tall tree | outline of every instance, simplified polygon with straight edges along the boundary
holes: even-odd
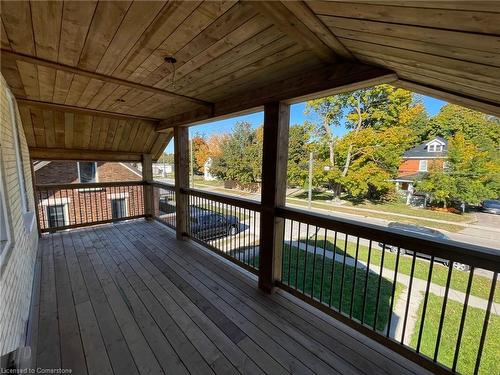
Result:
[[[431,119],[428,123],[424,133],[425,140],[437,136],[448,138],[452,137],[461,132],[465,139],[473,141],[480,148],[491,152],[499,149],[500,143],[500,121],[497,117],[489,116],[483,113],[453,104],[447,104],[440,109],[438,114]]]
[[[309,153],[312,149],[310,143],[314,125],[307,122],[291,126],[289,130],[288,164],[287,173],[288,185],[292,186],[305,187],[308,176],[308,169]]]
[[[200,134],[196,134],[191,140],[192,144],[194,171],[199,173],[203,173],[204,169],[204,165],[210,155],[210,150],[204,135]]]
[[[222,180],[234,180],[243,183],[251,183],[260,181],[261,175],[262,145],[262,131],[257,131],[252,128],[251,124],[244,122],[237,122],[231,135],[223,140],[220,146],[221,153],[213,158],[211,173],[218,178]]]
[[[370,127],[380,129],[396,125],[399,121],[401,113],[413,104],[413,93],[384,84],[373,87],[340,94],[308,102],[306,108],[308,112],[312,111],[319,115],[321,123],[318,127],[319,133],[327,137],[330,145],[334,145],[334,137],[333,128],[343,125],[347,129],[356,134],[363,129]],[[343,178],[347,175],[351,162],[354,144],[352,142],[347,149],[342,172]],[[330,162],[333,167],[335,159],[333,147],[330,146]]]
[[[401,126],[395,126],[378,130],[371,128],[362,129],[357,133],[352,132],[345,137],[342,142],[344,147],[353,147],[351,171],[346,176],[342,176],[342,183],[351,196],[360,198],[365,197],[372,199],[380,199],[393,188],[393,183],[389,180],[394,177],[397,173],[401,158],[401,154],[408,148],[412,141],[412,130]]]
[[[307,102],[306,111],[316,113],[319,117],[319,122],[317,128],[318,135],[327,140],[329,147],[329,165],[323,165],[323,174],[332,179],[330,183],[334,184],[338,195],[343,182],[349,181],[351,186],[353,181],[358,180],[354,177],[360,173],[347,178],[354,164],[358,169],[364,166],[363,161],[356,163],[354,159],[364,154],[363,147],[363,142],[359,142],[363,137],[363,130],[370,129],[380,132],[397,125],[403,121],[408,125],[417,115],[422,117],[423,111],[421,106],[414,110],[417,105],[411,92],[388,85],[379,85],[374,87],[341,94]],[[348,131],[348,135],[340,139],[336,139],[334,135],[334,128],[344,126]]]

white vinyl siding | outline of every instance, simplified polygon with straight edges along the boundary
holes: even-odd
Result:
[[[28,191],[27,193],[26,183],[23,160],[21,149],[20,140],[20,128],[17,119],[17,109],[15,101],[13,96],[8,90],[7,94],[9,109],[11,116],[11,121],[15,156],[17,171],[17,175],[19,187],[19,193],[21,197],[21,204],[23,213],[27,213],[29,210]]]
[[[11,242],[11,232],[10,223],[8,219],[8,211],[6,196],[5,197],[6,189],[6,182],[4,179],[3,166],[1,156],[0,158],[0,221],[0,268],[2,264],[6,254],[9,249]]]

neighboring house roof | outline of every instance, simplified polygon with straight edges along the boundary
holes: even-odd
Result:
[[[135,174],[142,178],[142,172],[136,167],[130,163],[120,163],[120,164],[128,169]]]
[[[50,161],[33,161],[33,168],[35,172],[44,167],[50,163]]]
[[[407,151],[403,154],[403,158],[444,158],[447,156],[448,148],[448,142],[444,139],[440,137],[435,137],[437,138],[432,139],[413,148]],[[442,151],[438,152],[432,152],[428,150],[428,146],[433,145],[442,145]]]
[[[426,176],[427,172],[418,172],[416,173],[410,174],[400,175],[396,178],[391,181],[400,182],[411,182],[422,179]]]

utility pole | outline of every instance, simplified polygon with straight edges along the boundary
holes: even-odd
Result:
[[[312,186],[313,166],[313,152],[310,152],[309,165],[308,187],[308,209],[311,209],[312,193]]]
[[[166,168],[165,153],[162,154],[163,160],[163,177],[166,178]]]

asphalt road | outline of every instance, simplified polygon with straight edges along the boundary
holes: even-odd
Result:
[[[477,245],[492,248],[500,251],[500,215],[488,214],[480,212],[475,213],[477,220],[476,225],[486,227],[492,229],[466,228],[458,232],[449,232],[442,230],[449,238],[455,241]],[[373,217],[367,217],[345,213],[335,212],[314,208],[311,210],[316,210],[324,214],[342,218],[346,218],[362,222],[386,227],[391,221],[380,219]],[[258,200],[261,196],[251,196],[245,195],[244,198]],[[239,196],[238,192],[227,192],[226,194],[234,196]],[[175,183],[171,180],[165,179],[164,181],[168,183]],[[200,187],[196,187],[210,191],[210,188]],[[296,206],[297,208],[306,209],[304,206]]]

